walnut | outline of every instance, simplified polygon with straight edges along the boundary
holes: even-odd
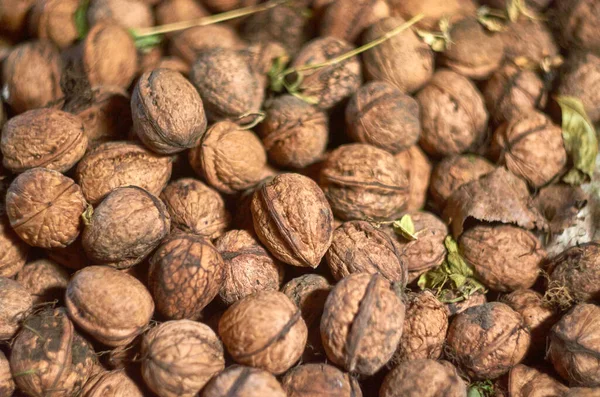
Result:
[[[319,363],[313,364],[306,364],[298,366],[288,371],[282,380],[282,386],[286,391],[288,397],[315,397],[326,396],[349,397],[362,397],[362,392],[358,381],[350,375],[341,371],[335,367],[330,365]]]
[[[154,25],[154,18],[152,10],[149,4],[139,0],[91,0],[87,12],[88,19],[91,25],[95,25],[101,23],[110,23],[117,24],[127,29],[138,28],[146,28]]]
[[[2,26],[2,31],[18,35],[22,34],[27,22],[28,13],[32,7],[35,0],[0,0],[0,26]]]
[[[69,273],[62,267],[54,261],[46,259],[39,259],[28,263],[23,267],[17,276],[16,280],[27,289],[32,296],[35,303],[39,303],[48,302],[62,298],[70,278]]]
[[[203,4],[213,11],[214,13],[218,13],[236,10],[240,8],[252,6],[258,4],[260,0],[204,0]]]
[[[284,372],[297,362],[302,354],[307,340],[307,328],[299,309],[282,293],[274,291],[261,291],[240,300],[234,304],[224,313],[219,322],[218,333],[231,356],[236,362],[266,370],[276,375]]]
[[[478,5],[472,0],[389,0],[392,15],[399,15],[406,19],[413,17],[418,14],[422,13],[427,16],[417,24],[418,28],[433,29],[438,28],[439,20],[445,17],[450,19],[451,22],[455,22],[469,15],[474,15]]]
[[[149,71],[153,69],[158,68],[167,69],[179,72],[180,73],[187,78],[191,70],[190,65],[180,58],[176,56],[170,56],[166,57],[162,57],[158,62],[155,67],[143,71]]]
[[[33,302],[33,297],[22,285],[15,281],[4,277],[0,277],[0,341],[9,340],[13,337],[19,328],[22,322],[29,314],[32,308]]]
[[[396,86],[401,92],[412,93],[421,88],[432,76],[434,72],[434,53],[417,35],[413,29],[408,29],[363,54],[365,73],[369,80],[382,80]],[[393,29],[403,24],[405,20],[399,17],[390,17],[379,20],[369,27],[363,35],[363,42],[369,42],[379,38]]]
[[[148,285],[155,299],[158,312],[171,319],[189,319],[196,320],[200,318],[202,309],[218,294],[223,284],[225,267],[222,257],[212,244],[203,238],[194,234],[174,233],[167,238],[158,248],[151,258]]]
[[[560,95],[565,95],[577,97],[582,103],[588,116],[592,122],[596,122],[600,121],[600,93],[596,88],[600,79],[600,56],[592,53],[581,53],[573,52],[568,59],[562,72],[558,91]]]
[[[12,396],[15,389],[15,383],[13,377],[12,377],[8,359],[6,357],[2,351],[0,351],[0,394],[4,396]]]
[[[446,310],[449,316],[453,316],[459,314],[472,307],[478,306],[487,303],[487,299],[485,293],[478,291],[473,294],[469,296],[462,300],[456,302],[446,303]],[[448,299],[459,298],[456,294],[449,293],[447,297]]]
[[[426,155],[418,145],[414,145],[403,151],[399,152],[394,156],[407,176],[409,184],[409,198],[406,206],[406,210],[413,211],[421,209],[425,206],[432,168],[431,163]]]
[[[492,302],[472,307],[457,315],[451,323],[448,331],[447,340],[449,355],[466,374],[474,379],[494,379],[506,373],[524,358],[530,345],[530,334],[521,315],[511,309],[508,305],[497,302]]]
[[[422,127],[420,145],[430,155],[440,157],[465,152],[481,141],[486,131],[488,118],[488,114],[481,94],[473,83],[465,77],[452,71],[443,69],[436,72],[427,85],[418,93],[416,97],[421,107],[421,123]]]
[[[326,8],[320,20],[320,36],[333,36],[350,42],[354,42],[364,30],[372,24],[385,17],[389,17],[389,7],[386,3],[379,0],[361,0],[359,1],[347,0],[332,1]]]
[[[172,158],[157,155],[147,150],[141,145],[129,142],[120,141],[118,142],[109,142],[99,145],[87,153],[78,165],[76,171],[76,178],[81,187],[86,200],[96,206],[109,192],[118,187],[133,185],[143,188],[154,195],[159,195],[170,179],[172,167]]]
[[[166,69],[156,69],[152,71],[144,73],[139,79],[132,96],[131,106],[133,121],[133,127],[138,137],[148,148],[157,153],[164,154],[176,153],[197,146],[206,130],[207,123],[202,100],[193,85],[178,72]]]
[[[17,274],[23,267],[26,261],[29,249],[27,244],[20,239],[17,234],[13,231],[7,218],[3,214],[0,218],[0,277],[5,277],[10,278]]]
[[[66,247],[62,248],[54,248],[47,251],[48,257],[61,265],[69,269],[78,270],[90,265],[91,263],[85,254],[81,240],[81,233],[80,236],[72,243]]]
[[[73,323],[69,320],[64,308],[45,310],[26,319],[23,329],[18,334],[12,345],[10,363],[13,374],[17,374],[15,381],[20,390],[31,396],[59,395],[68,396],[78,394],[90,376],[96,364],[96,358],[92,346],[76,332]]]
[[[565,48],[573,49],[573,47],[592,52],[600,53],[600,40],[597,34],[597,27],[600,23],[600,8],[595,0],[562,0],[564,1],[554,2],[554,9],[557,20],[559,27],[558,31],[564,43]]]
[[[199,145],[190,151],[189,157],[191,165],[198,175],[202,175],[209,184],[223,193],[232,194],[249,188],[256,184],[262,179],[267,160],[265,150],[257,136],[251,131],[243,129],[231,121],[221,121],[212,125],[204,135]]]
[[[551,233],[555,233],[560,236],[561,233],[567,229],[577,225],[579,218],[585,218],[585,213],[589,210],[588,205],[589,196],[581,187],[564,184],[552,184],[540,190],[534,200],[535,205],[548,222]],[[581,238],[580,234],[577,238]],[[584,242],[582,239],[578,241]]]
[[[275,257],[285,263],[295,266],[316,268],[327,250],[332,241],[333,227],[333,215],[324,194],[315,182],[306,177],[290,173],[278,175],[258,189],[253,196],[251,208],[255,231],[261,241]]]
[[[117,370],[113,371],[103,371],[91,377],[82,390],[80,396],[85,397],[143,397],[144,395],[142,391],[123,370]]]
[[[572,387],[574,388],[570,388],[565,396],[568,397],[594,397],[598,394],[599,388]]]
[[[13,48],[2,64],[2,78],[0,79],[3,83],[2,94],[5,103],[9,105],[15,113],[21,113],[32,109],[50,106],[57,107],[61,105],[63,93],[60,84],[62,69],[62,63],[59,52],[51,43],[43,41],[33,41],[20,44]]]
[[[224,369],[225,363],[223,347],[217,336],[207,325],[189,320],[178,320],[165,322],[150,330],[144,337],[142,344],[142,375],[149,388],[160,396],[196,396],[206,383],[215,375]]]
[[[160,2],[155,9],[155,13],[157,25],[162,25],[201,18],[211,14],[204,8],[205,2],[201,3],[197,2],[194,0],[166,0]]]
[[[61,49],[67,47],[77,40],[79,35],[75,21],[74,15],[79,5],[79,0],[37,0],[34,5],[31,11],[29,23],[30,29],[33,35],[41,39],[48,40],[52,42]]]
[[[178,56],[190,65],[193,65],[199,55],[204,51],[217,48],[222,48],[234,50],[240,50],[243,46],[243,42],[234,29],[225,25],[219,24],[217,25],[210,25],[190,28],[178,33],[171,39],[170,43],[169,52],[173,55]],[[168,4],[167,1],[162,4]],[[184,18],[188,20],[189,16]],[[220,89],[217,85],[216,89]],[[236,62],[239,62],[236,57]]]
[[[392,155],[384,150],[363,144],[347,144],[339,147],[330,153],[321,171],[320,178],[320,184],[328,199],[336,216],[344,220],[361,219],[369,218],[377,220],[385,220],[393,217],[400,213],[408,200],[408,181],[400,165]]]
[[[213,378],[206,386],[201,393],[200,397],[222,397],[235,392],[237,396],[252,397],[261,397],[265,396],[276,397],[288,397],[278,380],[273,375],[266,371],[256,368],[236,365],[232,365]]]
[[[97,340],[105,345],[115,347],[127,345],[146,328],[154,312],[154,303],[150,294],[143,284],[132,276],[109,267],[103,266],[88,266],[73,275],[67,287],[66,296],[66,305],[69,315],[76,324]]]
[[[133,186],[114,189],[94,211],[86,226],[82,236],[82,244],[87,256],[95,263],[107,265],[120,269],[129,268],[142,261],[160,242],[170,231],[170,217],[162,201],[144,189]]]
[[[516,21],[508,24],[505,31],[498,33],[504,45],[504,54],[507,59],[514,62],[526,61],[537,67],[546,59],[553,58],[561,53],[555,41],[551,31],[541,19],[529,18],[520,18]]]
[[[511,369],[509,376],[509,384],[508,386],[510,395],[516,397],[532,397],[545,395],[550,396],[561,396],[566,395],[568,388],[552,377],[533,368],[520,364]]]
[[[325,151],[328,142],[329,128],[327,115],[304,101],[291,95],[286,95],[273,99],[267,106],[265,120],[260,124],[258,131],[269,158],[274,163],[283,167],[303,168],[318,161]]]
[[[465,383],[458,374],[457,370],[453,366],[446,362],[439,362],[429,359],[420,359],[402,363],[396,367],[385,377],[379,393],[379,397],[436,397],[442,395],[446,397],[464,397],[467,393],[467,388]]]

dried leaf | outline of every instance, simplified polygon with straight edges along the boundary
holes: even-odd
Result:
[[[400,218],[402,219],[393,222],[394,231],[398,234],[402,235],[405,239],[413,241],[418,239],[415,235],[415,228],[414,224],[410,215],[405,215]]]
[[[484,27],[490,31],[495,32],[500,32],[506,30],[506,17],[502,11],[498,10],[492,9],[486,6],[481,6],[477,11],[477,19]]]
[[[588,202],[588,196],[580,187],[563,184],[554,184],[542,189],[534,200],[534,203],[540,212],[546,219],[548,223],[550,232],[554,234],[563,232],[566,229],[576,224],[578,214],[584,209]]]
[[[89,5],[89,0],[81,0],[73,16],[79,39],[83,39],[87,34],[89,30],[89,26],[87,18],[87,13]]]
[[[427,44],[430,46],[433,51],[438,52],[443,52],[448,48],[448,44],[444,37],[438,34],[418,29],[417,28],[416,32],[423,40]]]
[[[507,4],[507,15],[510,21],[513,22],[517,21],[521,11],[520,10],[520,5],[521,1],[519,0],[509,0]]]

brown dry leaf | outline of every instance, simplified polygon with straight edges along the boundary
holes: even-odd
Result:
[[[588,195],[580,188],[564,184],[555,184],[542,189],[534,200],[535,205],[548,222],[549,229],[553,233],[559,233],[572,226],[576,223],[578,213],[587,205],[587,201]]]

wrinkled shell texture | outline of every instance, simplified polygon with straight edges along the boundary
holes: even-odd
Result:
[[[572,297],[576,302],[581,302],[597,300],[600,298],[600,244],[595,241],[566,249],[564,252],[553,258],[551,262],[548,266],[548,270],[550,274],[550,282],[553,286],[565,288],[568,295]]]
[[[541,21],[529,18],[519,18],[518,21],[509,24],[504,32],[500,32],[499,34],[504,44],[504,52],[507,59],[514,61],[519,58],[523,58],[537,65],[546,58],[558,55],[560,51],[549,28]]]
[[[203,51],[216,48],[224,48],[236,50],[242,47],[243,43],[234,29],[225,25],[210,25],[206,26],[193,27],[180,32],[170,40],[170,53],[183,59],[187,64],[192,65]],[[184,20],[191,19],[187,15]]]
[[[255,230],[260,240],[275,257],[285,263],[295,266],[316,268],[325,254],[332,240],[333,230],[333,214],[323,192],[316,183],[304,176],[289,173],[278,175],[274,179],[257,190],[254,194],[251,205],[252,216]]]
[[[118,24],[126,28],[146,28],[154,25],[154,18],[150,6],[143,1],[137,0],[91,0],[87,13],[90,24],[95,25],[102,22]]]
[[[78,270],[91,264],[90,260],[87,257],[83,249],[80,234],[79,238],[65,248],[54,248],[47,251],[49,258],[55,261],[59,264],[69,269]]]
[[[54,261],[46,259],[39,259],[26,264],[17,276],[16,280],[27,289],[34,299],[36,303],[46,302],[55,299],[59,299],[63,296],[70,277],[67,271]]]
[[[160,197],[164,203],[171,217],[171,223],[173,227],[186,232],[197,234],[206,238],[213,239],[223,234],[229,225],[231,216],[225,207],[224,201],[220,194],[200,181],[192,178],[183,178],[167,184]]]
[[[519,289],[503,297],[502,301],[510,306],[512,309],[521,314],[527,327],[530,329],[532,340],[532,348],[542,350],[546,348],[546,338],[552,326],[557,321],[556,313],[552,306],[545,303],[542,295],[535,291],[528,289]]]
[[[79,4],[78,0],[44,0],[42,1],[36,1],[31,11],[30,20],[30,29],[34,32],[37,37],[51,41],[60,48],[65,48],[74,42],[78,37],[78,32],[73,15],[77,9]]]
[[[363,54],[366,75],[370,81],[382,80],[395,86],[402,92],[411,93],[421,88],[432,76],[434,72],[434,57],[433,52],[426,43],[422,41],[412,29],[408,29]],[[369,42],[376,39],[405,22],[404,20],[398,17],[389,17],[376,22],[367,29],[363,35],[363,42]]]
[[[389,8],[387,4],[378,0],[361,0],[357,1],[349,0],[343,0],[339,1],[332,1],[326,8],[320,22],[320,36],[333,36],[353,43],[359,36],[365,28],[385,16],[389,16]]]
[[[202,101],[194,86],[178,72],[166,69],[156,69],[142,75],[139,80],[134,91],[131,104],[134,129],[137,135],[145,145],[156,153],[167,154],[179,152],[197,145],[205,132],[207,123]]]
[[[9,340],[12,338],[18,329],[22,320],[28,316],[33,304],[33,298],[22,285],[11,279],[0,277],[0,341]]]
[[[324,305],[331,288],[331,286],[325,277],[315,274],[306,274],[291,280],[282,287],[281,291],[300,308],[303,317],[309,329],[319,322],[324,309]]]
[[[68,285],[66,293],[66,306],[70,317],[75,323],[101,343],[113,347],[124,346],[128,344],[146,328],[154,312],[154,303],[150,294],[144,285],[132,276],[109,267],[99,266],[89,266],[75,273]]]
[[[516,397],[556,396],[567,395],[568,388],[552,377],[533,368],[520,364],[511,369],[509,376],[509,382],[508,386],[510,395]]]
[[[427,195],[432,169],[432,164],[426,155],[418,145],[412,145],[409,149],[399,152],[394,156],[399,163],[403,171],[407,174],[409,185],[409,197],[406,208],[407,211],[415,211],[423,208],[427,199]]]
[[[106,371],[98,373],[91,377],[82,390],[81,397],[143,397],[144,395],[142,391],[131,378],[129,378],[123,370],[117,370],[113,371]]]
[[[0,146],[3,157],[3,165],[15,173],[22,172],[35,167],[42,167],[62,172],[69,170],[73,165],[83,157],[88,143],[83,124],[81,119],[65,112],[51,109],[36,109],[10,119],[3,128]]]
[[[148,386],[161,397],[195,397],[212,377],[224,369],[225,363],[223,347],[216,334],[207,325],[189,320],[179,320],[163,323],[152,329],[144,337],[142,345],[142,357],[147,357],[142,363],[142,375]]]
[[[426,359],[420,359],[403,363],[398,366],[388,373],[384,380],[379,393],[379,397],[436,397],[440,396],[451,397],[464,397],[467,392],[466,384],[461,378],[453,367],[434,360]]]
[[[190,151],[189,157],[191,166],[198,174],[203,176],[210,185],[221,192],[231,194],[250,188],[262,179],[267,160],[266,153],[259,138],[251,131],[242,129],[236,124],[230,121],[222,121],[212,125],[206,132],[199,145]]]
[[[384,82],[372,82],[361,87],[352,97],[346,109],[346,123],[350,137],[357,142],[369,144],[394,153],[407,149],[418,142],[420,131],[419,106],[415,99],[407,95],[391,84]]]
[[[278,380],[273,375],[266,371],[260,369],[243,366],[235,365],[227,368],[212,379],[202,391],[201,397],[221,397],[235,393],[235,396],[242,397],[260,397],[264,396],[277,397],[288,397]]]
[[[92,216],[82,235],[82,244],[87,256],[95,263],[107,265],[120,269],[128,268],[142,261],[160,242],[170,232],[170,217],[162,201],[145,190],[138,187],[125,187],[113,190],[94,211]]]
[[[567,154],[564,146],[561,128],[553,123],[546,115],[538,112],[528,112],[505,124],[495,131],[493,150],[500,153],[499,160],[514,174],[526,180],[531,187],[538,188],[550,182],[565,166],[567,162]]]
[[[202,5],[194,0],[167,0],[165,1],[160,1],[155,9],[156,21],[157,25],[161,25],[195,19],[211,15],[203,6],[205,3],[204,1]]]
[[[12,229],[8,220],[4,215],[0,215],[0,277],[12,277],[18,273],[24,265],[26,261],[28,252],[28,245],[22,241]]]
[[[434,30],[438,27],[439,20],[444,17],[450,17],[452,22],[470,14],[475,14],[477,6],[473,0],[423,0],[419,1],[409,0],[389,0],[390,6],[393,15],[399,15],[406,19],[410,18],[420,13],[426,14],[426,17],[418,23],[418,27]]]
[[[381,149],[363,144],[349,144],[341,146],[330,153],[321,171],[320,178],[320,184],[328,199],[336,216],[344,220],[363,219],[385,220],[393,217],[402,211],[408,200],[408,181],[398,161],[389,153]]]
[[[321,338],[328,358],[333,362],[348,371],[364,375],[372,375],[385,365],[392,357],[400,340],[404,318],[405,307],[402,301],[390,287],[390,283],[379,274],[372,275],[358,273],[347,277],[338,283],[328,296],[321,322]]]
[[[2,351],[0,351],[0,395],[7,396],[11,396],[15,389],[15,383],[12,377],[8,359],[6,357]],[[285,397],[285,394],[282,396]]]
[[[487,303],[487,299],[485,294],[481,292],[476,292],[470,296],[465,299],[455,303],[446,303],[446,309],[449,316],[453,316],[463,312],[471,307],[478,306]],[[451,297],[457,297],[456,295]]]
[[[118,187],[131,185],[141,187],[154,195],[158,196],[170,179],[172,167],[172,161],[169,157],[156,155],[138,144],[121,141],[104,143],[89,151],[78,165],[76,172],[76,179],[80,185],[87,201],[94,205],[98,204],[109,192]]]
[[[505,304],[496,302],[492,302],[470,308],[457,315],[451,323],[448,331],[447,342],[448,347],[456,364],[471,377],[477,379],[494,379],[504,374],[525,357],[530,344],[530,334],[521,315]]]
[[[420,144],[427,153],[433,156],[445,156],[462,153],[466,151],[481,140],[486,130],[488,118],[482,95],[471,81],[459,74],[448,70],[438,70],[426,86],[416,96],[421,108],[421,133]]]
[[[305,72],[298,90],[307,97],[314,97],[317,107],[324,110],[332,107],[351,95],[359,88],[362,82],[362,77],[360,61],[357,57],[351,57],[345,61],[329,66]],[[329,36],[315,39],[304,46],[292,63],[291,67],[300,67],[311,64],[318,64],[338,56],[354,49],[353,45],[343,40]]]
[[[289,371],[282,380],[282,385],[286,392],[288,397],[362,397],[362,392],[357,380],[348,374],[341,371],[334,366],[318,363],[320,364],[307,364],[298,366]]]
[[[566,47],[574,46],[579,48],[597,53],[600,53],[600,40],[598,37],[596,29],[600,22],[600,6],[595,0],[567,0],[554,3],[556,9],[563,41]]]
[[[319,110],[300,99],[290,95],[287,95],[274,99],[266,110],[266,116],[258,131],[270,160],[279,165],[285,167],[302,168],[318,161],[325,151],[328,140],[328,119],[325,113]]]
[[[235,303],[224,313],[219,322],[218,333],[231,356],[236,362],[266,370],[276,375],[284,372],[297,362],[304,350],[307,338],[307,328],[299,309],[282,293],[274,291],[264,291],[249,296]]]
[[[224,263],[220,254],[210,242],[198,235],[179,233],[174,233],[161,244],[150,260],[149,280],[148,284],[156,302],[157,310],[166,317],[172,319],[190,319],[195,320],[200,318],[202,309],[219,293],[224,277]]]
[[[391,282],[396,282],[406,286],[407,280],[407,270],[406,263],[402,255],[402,251],[390,236],[382,230],[365,221],[350,221],[344,223],[334,231],[332,243],[327,252],[326,257],[331,273],[337,281],[353,273],[367,273],[371,274],[378,273]]]
[[[573,55],[567,60],[558,90],[559,94],[563,95],[574,96],[581,100],[588,116],[592,122],[596,122],[600,120],[600,55],[589,53],[573,53]]]

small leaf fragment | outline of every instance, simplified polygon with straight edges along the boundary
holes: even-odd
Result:
[[[510,0],[507,4],[507,15],[509,19],[511,22],[515,22],[518,18],[520,14],[520,0]]]
[[[80,0],[79,4],[73,16],[75,25],[78,33],[78,38],[83,39],[87,34],[89,30],[89,26],[87,18],[87,12],[89,5],[89,0]]]
[[[430,46],[433,51],[438,52],[443,52],[450,47],[451,41],[449,33],[451,28],[450,22],[448,18],[441,18],[439,24],[440,32],[432,32],[419,29],[415,29],[416,33],[422,38],[424,42]]]
[[[396,233],[401,235],[408,240],[413,241],[418,239],[415,235],[415,228],[414,224],[410,215],[405,215],[401,217],[401,219],[393,222],[393,228]]]
[[[134,40],[135,46],[140,52],[146,53],[150,51],[154,48],[161,44],[163,37],[159,34],[154,34],[145,36],[141,36],[137,35],[135,31],[131,29],[130,32]]]
[[[500,32],[506,30],[506,15],[502,11],[498,10],[492,9],[486,6],[481,6],[477,11],[477,19],[484,27],[490,31],[495,32]]]

